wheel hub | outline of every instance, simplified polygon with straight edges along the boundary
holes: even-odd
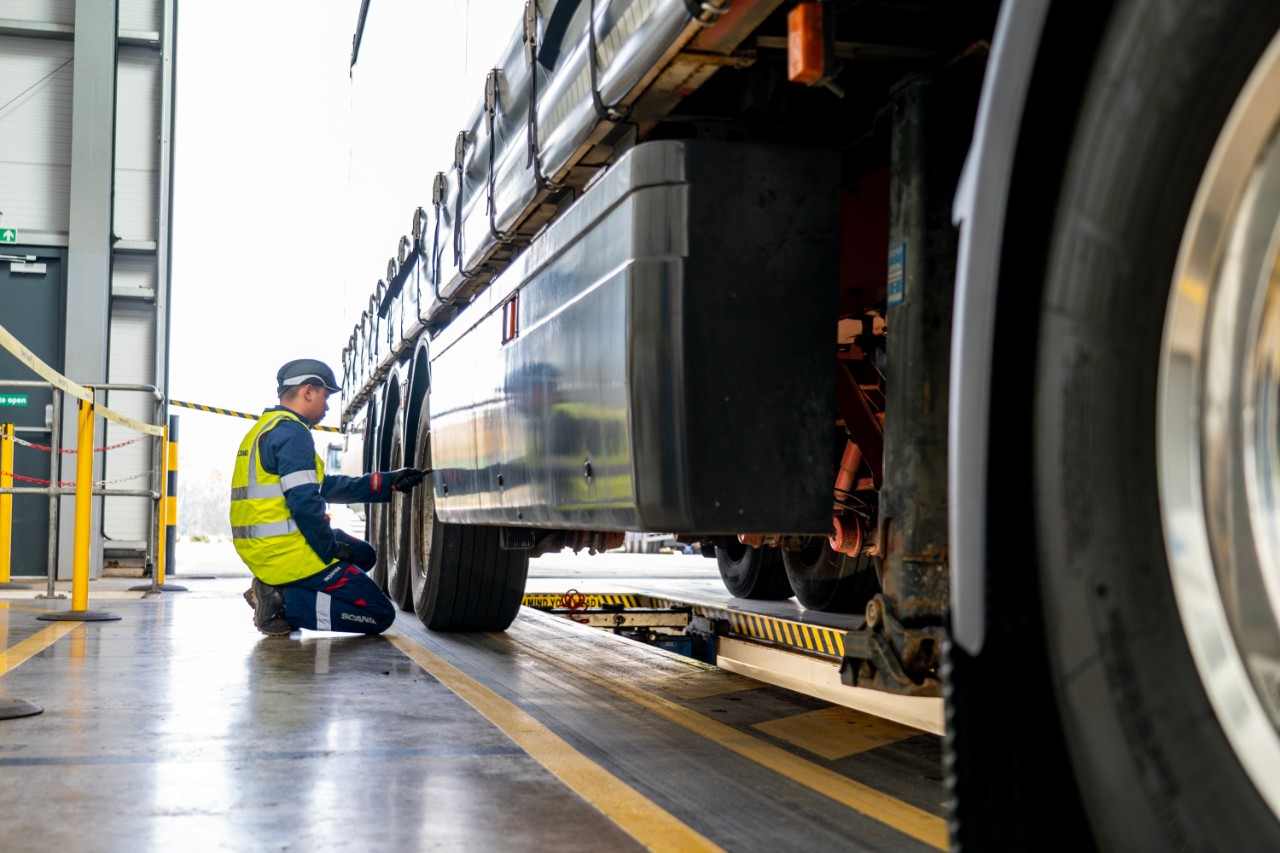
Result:
[[[1157,418],[1161,511],[1166,548],[1181,620],[1202,682],[1235,754],[1273,811],[1280,811],[1280,641],[1280,95],[1280,35],[1263,56],[1232,111],[1205,172],[1185,231],[1172,284],[1163,341]]]

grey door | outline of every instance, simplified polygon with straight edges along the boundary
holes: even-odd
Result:
[[[61,372],[63,363],[62,318],[64,314],[63,254],[61,250],[0,246],[0,323],[46,364]],[[48,388],[17,387],[6,382],[42,379],[6,350],[0,348],[0,404],[0,423],[13,423],[18,438],[49,447],[52,443],[47,418],[53,394]],[[46,496],[14,495],[11,575],[46,575],[48,561],[49,501]],[[13,473],[47,480],[50,475],[50,453],[16,444]],[[35,262],[23,264],[1,259],[7,256],[36,254]],[[14,486],[36,486],[29,482],[15,481]]]

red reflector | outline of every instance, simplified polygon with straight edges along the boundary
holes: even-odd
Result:
[[[820,2],[800,2],[788,15],[788,77],[790,81],[811,84],[823,77],[824,64],[823,49],[823,10]]]

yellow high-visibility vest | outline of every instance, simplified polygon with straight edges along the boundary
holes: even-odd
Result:
[[[230,516],[234,545],[240,557],[257,578],[268,584],[278,585],[302,579],[321,571],[327,565],[310,546],[292,518],[285,499],[285,490],[303,483],[323,483],[324,469],[322,458],[316,454],[316,472],[300,471],[282,477],[264,470],[258,451],[259,438],[287,418],[310,428],[306,421],[290,411],[267,411],[245,437],[238,450],[232,481]]]

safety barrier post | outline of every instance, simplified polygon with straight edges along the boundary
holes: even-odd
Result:
[[[52,412],[50,438],[50,474],[49,521],[47,545],[47,564],[46,569],[47,591],[37,598],[62,599],[66,596],[57,592],[55,585],[57,570],[56,550],[59,507],[60,503],[57,487],[59,480],[61,445],[61,421],[63,401],[62,390],[52,385]]]
[[[189,591],[186,587],[166,582],[167,564],[174,550],[174,533],[176,522],[176,485],[177,447],[176,440],[177,416],[170,416],[168,425],[164,427],[160,440],[158,488],[159,495],[155,520],[155,546],[152,585],[131,587],[130,590],[142,590],[174,592]]]
[[[161,439],[162,455],[162,461],[159,480],[159,500],[157,516],[157,551],[155,573],[156,583],[162,586],[164,582],[167,553],[167,545],[165,533],[167,517],[167,495],[169,456],[168,452],[169,442],[169,432],[167,424]]]
[[[165,517],[166,553],[167,564],[165,568],[168,575],[176,574],[176,529],[178,521],[178,438],[179,416],[170,414],[168,421],[168,437],[167,492]]]
[[[70,611],[42,614],[36,619],[48,621],[107,621],[121,619],[118,615],[105,612],[88,610],[88,595],[91,507],[93,486],[92,481],[94,439],[94,405],[92,401],[80,400],[77,440],[77,456],[75,497],[72,601]]]

